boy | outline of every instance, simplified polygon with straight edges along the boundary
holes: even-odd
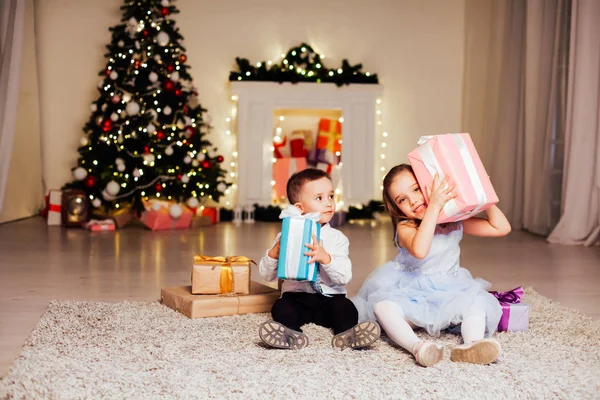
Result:
[[[306,169],[291,176],[286,189],[289,202],[303,213],[320,212],[321,240],[319,244],[313,234],[313,243],[306,243],[308,263],[319,262],[317,282],[305,282],[285,280],[282,286],[282,296],[274,304],[271,311],[273,320],[260,324],[259,335],[262,341],[272,347],[288,349],[299,349],[308,346],[308,337],[301,330],[302,324],[313,323],[333,330],[332,346],[343,350],[347,348],[362,348],[372,344],[380,337],[380,329],[377,323],[368,321],[358,324],[358,312],[354,305],[346,296],[345,286],[352,277],[351,262],[348,256],[349,242],[345,235],[328,224],[335,211],[334,191],[331,179],[324,171],[317,169]],[[260,261],[259,268],[260,273],[268,282],[277,279],[277,265],[280,247],[280,233],[276,238],[273,246]]]

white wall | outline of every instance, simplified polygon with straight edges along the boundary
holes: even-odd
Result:
[[[236,56],[247,58],[252,62],[270,59],[278,60],[281,53],[304,41],[326,56],[325,63],[327,67],[338,67],[344,57],[352,64],[363,63],[365,71],[376,72],[384,89],[383,117],[384,127],[390,134],[388,142],[388,166],[406,160],[405,154],[413,148],[419,135],[459,131],[461,126],[464,38],[464,0],[379,0],[375,1],[341,0],[305,0],[301,2],[266,0],[180,0],[175,3],[181,11],[175,18],[184,38],[183,46],[187,49],[188,63],[203,106],[210,111],[215,129],[210,139],[227,159],[231,152],[231,143],[224,134],[225,120],[230,110],[228,77]],[[36,19],[44,171],[48,187],[58,187],[70,179],[70,170],[77,158],[77,149],[83,126],[89,117],[89,105],[96,97],[97,72],[105,66],[105,45],[111,40],[108,27],[119,23],[122,0],[37,0]]]

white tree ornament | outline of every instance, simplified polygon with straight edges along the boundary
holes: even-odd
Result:
[[[195,197],[190,197],[187,201],[187,205],[191,208],[196,208],[199,206],[199,202],[197,198]]]
[[[87,176],[87,170],[82,167],[77,167],[77,168],[73,170],[73,175],[75,179],[80,181],[86,178]]]
[[[168,34],[166,32],[162,31],[160,31],[156,37],[157,42],[159,45],[164,47],[165,46],[169,43],[170,39]]]
[[[127,105],[126,107],[126,111],[129,116],[133,116],[138,114],[140,111],[140,107],[138,103],[134,101],[130,101]]]
[[[105,189],[106,193],[112,196],[116,196],[119,192],[120,190],[120,186],[117,182],[113,180],[108,183]]]
[[[182,208],[179,204],[175,204],[170,206],[169,211],[170,216],[174,219],[178,219],[182,214],[183,212]]]

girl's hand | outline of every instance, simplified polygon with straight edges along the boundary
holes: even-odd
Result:
[[[432,208],[437,212],[441,211],[446,203],[451,199],[455,198],[457,195],[454,191],[456,185],[448,185],[449,178],[446,176],[441,182],[437,173],[435,174],[433,182],[432,187],[427,187],[428,201],[428,208]]]
[[[273,259],[277,259],[279,258],[280,246],[280,240],[277,240],[276,244],[268,251],[268,256]]]
[[[329,264],[331,261],[331,256],[327,253],[323,247],[323,240],[319,243],[314,233],[312,236],[313,240],[313,244],[307,243],[305,246],[312,250],[303,254],[310,257],[308,261],[309,264],[314,262],[318,262],[321,264]]]

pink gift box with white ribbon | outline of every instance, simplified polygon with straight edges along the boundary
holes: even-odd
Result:
[[[479,156],[468,133],[453,133],[444,135],[422,136],[418,142],[419,146],[408,154],[409,161],[413,168],[417,181],[422,189],[426,201],[428,201],[426,187],[431,187],[436,172],[441,180],[448,175],[451,183],[455,184],[457,197],[447,202],[440,214],[437,223],[446,223],[467,219],[487,209],[498,202],[498,198]]]

